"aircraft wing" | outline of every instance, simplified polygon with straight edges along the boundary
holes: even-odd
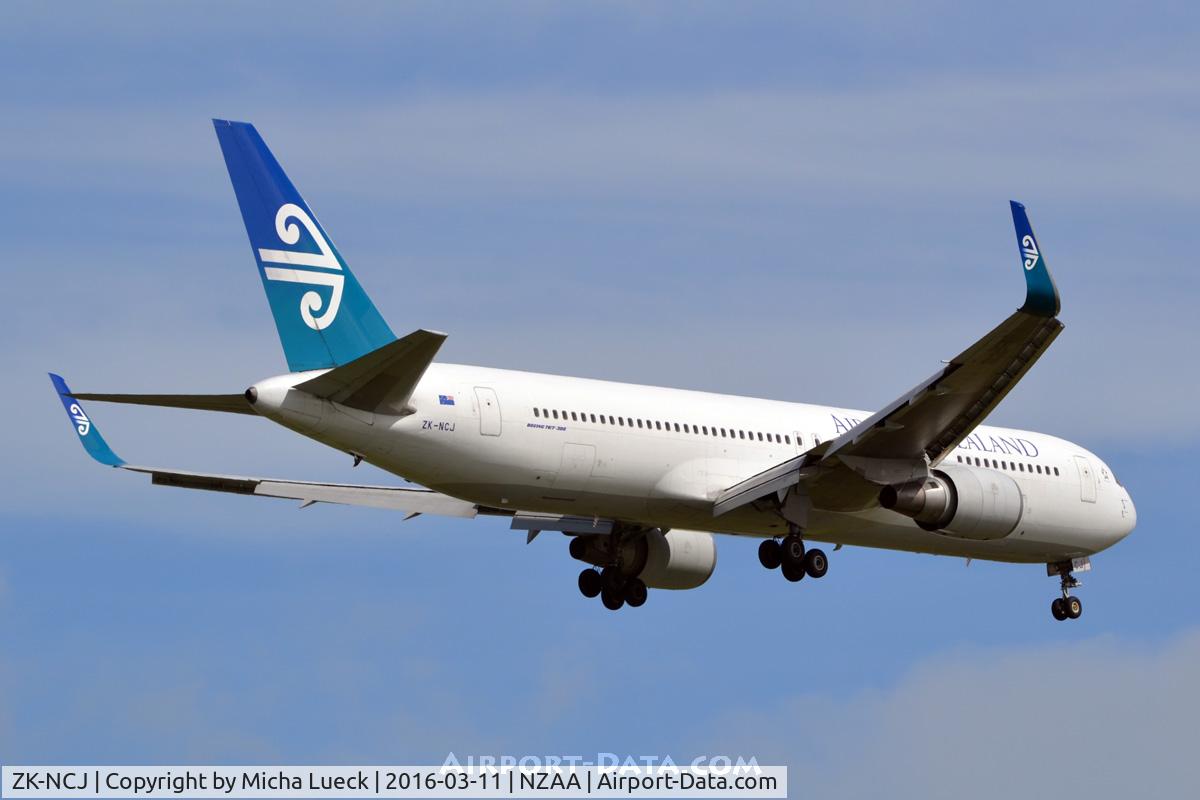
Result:
[[[253,409],[243,394],[217,395],[149,394],[74,393],[70,396],[78,400],[83,400],[164,407],[256,415]]]
[[[319,502],[364,506],[405,511],[411,514],[425,513],[458,517],[474,517],[481,511],[475,504],[422,488],[414,488],[326,483],[203,473],[130,465],[114,453],[82,407],[77,395],[73,395],[61,377],[51,373],[51,380],[85,450],[100,464],[151,475],[152,484],[259,496],[300,500],[306,505]]]
[[[876,495],[879,484],[912,478],[941,461],[992,411],[1051,344],[1064,327],[1057,318],[1061,301],[1022,204],[1010,203],[1027,286],[1026,301],[1021,308],[923,382],[836,439],[725,490],[716,500],[714,514],[718,515],[803,482],[816,503],[831,508],[848,508]]]

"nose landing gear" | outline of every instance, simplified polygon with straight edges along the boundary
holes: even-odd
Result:
[[[766,539],[759,545],[758,556],[763,567],[770,570],[780,569],[785,579],[791,582],[798,582],[807,575],[815,579],[824,576],[828,570],[828,558],[822,550],[814,548],[806,550],[800,529],[793,526],[791,532],[780,541],[775,539]]]
[[[1072,574],[1072,562],[1067,562],[1055,567],[1060,577],[1060,583],[1061,597],[1053,600],[1051,604],[1051,613],[1056,620],[1061,621],[1068,619],[1078,619],[1082,613],[1082,602],[1069,592],[1083,584]]]

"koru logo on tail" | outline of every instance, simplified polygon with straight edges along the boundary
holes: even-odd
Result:
[[[91,424],[90,420],[77,403],[72,403],[69,408],[69,412],[76,424],[76,430],[81,437],[87,435],[90,431]]]
[[[327,304],[316,290],[305,292],[300,301],[300,314],[307,326],[315,330],[324,330],[335,320],[341,302],[344,279],[341,265],[319,229],[303,208],[289,202],[279,208],[275,220],[276,232],[282,242],[289,245],[296,245],[300,238],[300,231],[294,220],[302,224],[311,236],[320,253],[262,248],[258,250],[266,279],[330,287],[331,295]]]
[[[1024,263],[1024,267],[1027,271],[1031,270],[1035,267],[1039,257],[1039,252],[1035,241],[1032,235],[1027,234],[1022,237],[1022,250],[1025,257]]]

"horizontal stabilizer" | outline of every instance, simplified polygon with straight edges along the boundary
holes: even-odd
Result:
[[[106,402],[222,412],[231,413],[254,414],[253,409],[242,394],[218,395],[148,394],[71,393],[70,397],[80,400]]]
[[[446,334],[427,330],[418,330],[339,367],[334,368],[314,378],[299,384],[295,388],[321,398],[364,411],[401,415],[412,412],[406,406],[414,390],[446,338]]]

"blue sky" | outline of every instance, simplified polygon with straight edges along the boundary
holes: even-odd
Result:
[[[1200,449],[1195,362],[1199,191],[1198,16],[1188,4],[930,4],[902,9],[874,2],[821,11],[790,4],[536,4],[461,5],[6,6],[0,37],[0,226],[6,299],[3,496],[0,523],[0,762],[439,762],[448,753],[739,753],[792,765],[795,785],[834,797],[870,796],[883,783],[898,796],[1059,796],[1064,780],[1095,798],[1174,792],[1200,781],[1191,751],[1200,658],[1192,477]],[[547,534],[530,545],[498,522],[447,521],[170,490],[89,464],[65,425],[44,373],[59,370],[80,390],[229,392],[285,368],[211,126],[211,116],[255,121],[397,333],[427,326],[450,332],[443,357],[456,361],[873,408],[891,400],[1008,313],[1022,298],[1006,200],[1025,201],[1064,298],[1065,334],[993,416],[995,422],[1061,434],[1103,454],[1134,493],[1141,524],[1085,577],[1083,620],[1056,625],[1047,611],[1056,584],[1039,569],[845,548],[822,583],[791,586],[757,566],[752,542],[722,540],[716,576],[694,593],[656,593],[639,613],[611,614],[578,596],[565,539]],[[134,462],[280,477],[381,481],[387,477],[257,419],[96,405],[90,411],[117,451]]]

